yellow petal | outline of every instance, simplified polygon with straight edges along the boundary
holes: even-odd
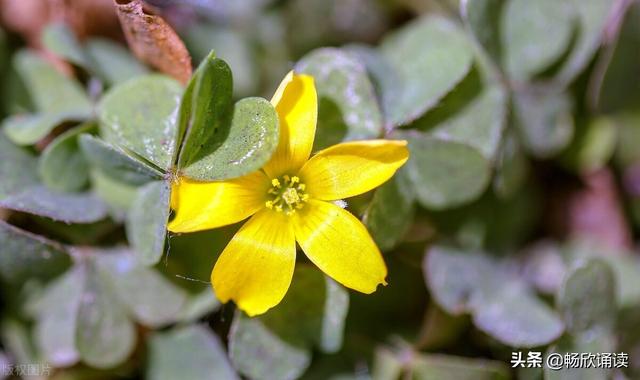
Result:
[[[250,316],[261,314],[278,304],[282,300],[288,289],[292,279],[295,263],[295,239],[292,226],[288,217],[280,213],[265,209],[255,214],[236,234],[224,250],[216,263],[212,273],[211,281],[216,295],[221,302],[225,303],[232,300]]]
[[[259,210],[265,204],[267,191],[270,185],[269,181],[263,172],[257,171],[242,177],[227,181],[209,182],[199,182],[183,178],[172,185],[171,205],[175,212],[175,218],[168,224],[168,229],[173,232],[191,232],[215,228],[239,222],[247,218]]]
[[[296,74],[292,71],[287,75],[278,88],[271,101],[278,113],[280,126],[280,139],[279,144],[271,159],[263,168],[268,175],[273,178],[286,174],[295,174],[309,157],[312,149],[315,133],[317,117],[317,95],[313,77],[306,75]]]
[[[406,141],[392,140],[371,140],[367,141],[357,141],[338,144],[323,150],[319,152],[304,165],[299,175],[302,181],[306,184],[307,192],[314,198],[325,200],[334,200],[346,198],[361,194],[379,186],[393,176],[397,169],[407,161],[409,154]]]
[[[364,293],[373,293],[379,284],[386,284],[385,279],[387,270],[380,252],[364,226],[355,216],[335,205],[324,201],[310,200],[303,208],[293,215],[295,235],[297,241],[310,260],[329,276],[345,286]]]

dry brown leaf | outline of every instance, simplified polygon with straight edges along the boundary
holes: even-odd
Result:
[[[185,84],[189,81],[192,73],[191,58],[184,44],[175,32],[160,16],[149,14],[140,0],[114,0],[118,16],[128,43],[131,49],[138,58],[165,73]]]

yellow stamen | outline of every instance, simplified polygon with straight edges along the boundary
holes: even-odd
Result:
[[[265,202],[265,206],[269,209],[273,209],[278,212],[284,211],[286,215],[291,215],[295,214],[296,210],[303,208],[305,203],[309,199],[309,195],[305,193],[306,187],[304,184],[300,183],[300,178],[296,176],[283,175],[283,176],[271,180],[272,187],[267,192],[271,199]]]

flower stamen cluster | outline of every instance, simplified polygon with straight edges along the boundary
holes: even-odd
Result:
[[[303,208],[305,204],[309,199],[309,195],[305,192],[306,188],[305,184],[301,183],[299,177],[295,176],[283,175],[282,177],[272,179],[271,183],[272,187],[268,190],[268,194],[273,198],[265,202],[265,206],[278,212],[283,212],[287,215],[292,215],[299,209]]]

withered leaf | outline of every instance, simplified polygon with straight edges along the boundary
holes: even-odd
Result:
[[[165,73],[186,84],[191,76],[192,72],[191,58],[183,42],[172,28],[159,16],[150,14],[141,0],[114,0],[116,8],[125,36],[130,47],[138,58]]]

